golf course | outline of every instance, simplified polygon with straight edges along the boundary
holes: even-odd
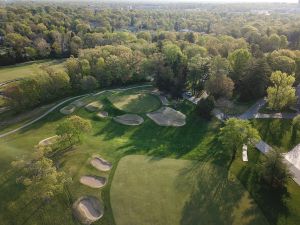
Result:
[[[172,225],[189,224],[273,224],[269,221],[288,221],[289,225],[300,219],[297,213],[297,204],[300,198],[296,190],[300,188],[291,180],[289,185],[291,197],[286,201],[290,211],[288,217],[276,207],[276,199],[269,199],[277,211],[276,218],[273,210],[269,211],[265,205],[259,205],[260,201],[265,204],[263,196],[256,196],[256,190],[251,189],[254,184],[245,179],[245,171],[251,172],[255,164],[262,156],[254,149],[249,152],[250,164],[243,164],[238,154],[229,171],[227,169],[230,158],[229,152],[222,150],[222,146],[217,142],[217,134],[222,124],[217,120],[207,121],[200,118],[195,114],[194,105],[186,101],[180,101],[175,108],[186,116],[186,123],[183,127],[159,126],[145,114],[161,107],[160,98],[152,94],[153,87],[130,88],[123,90],[106,91],[66,103],[42,119],[19,131],[2,138],[0,143],[1,159],[1,192],[0,196],[1,218],[3,224],[37,224],[43,220],[43,224],[77,224],[72,215],[72,204],[82,196],[94,196],[101,200],[104,208],[103,216],[93,224],[113,224],[120,225],[139,224],[168,224]],[[77,109],[71,113],[90,120],[92,124],[92,133],[84,135],[82,144],[55,157],[56,163],[74,181],[66,186],[63,194],[56,197],[51,203],[39,208],[38,202],[32,201],[19,211],[11,211],[10,199],[23,201],[22,186],[15,182],[19,172],[9,166],[13,160],[28,157],[33,150],[34,146],[44,139],[55,135],[55,128],[66,116],[58,110],[71,104]],[[111,119],[129,112],[143,117],[144,122],[136,126],[123,125]],[[93,188],[82,184],[82,176],[104,177],[108,182],[100,188]],[[110,171],[99,171],[92,167],[90,162],[96,154],[111,163],[112,167]],[[96,101],[100,102],[101,110],[107,112],[108,117],[100,118],[83,106]],[[120,105],[121,100],[127,103]]]

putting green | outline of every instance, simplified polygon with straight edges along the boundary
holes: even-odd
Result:
[[[228,179],[226,169],[207,163],[201,163],[194,161],[170,159],[158,159],[142,156],[135,156],[127,156],[121,159],[116,170],[112,183],[110,194],[111,203],[116,225],[130,225],[134,224],[153,225],[225,225],[229,224],[234,225],[244,224],[261,225],[268,224],[265,218],[254,202],[250,197],[249,194],[238,181]]]
[[[115,94],[109,97],[109,99],[115,107],[123,111],[131,113],[145,113],[155,111],[162,105],[157,97],[147,93],[132,92],[128,92],[122,93],[123,92],[116,94]]]

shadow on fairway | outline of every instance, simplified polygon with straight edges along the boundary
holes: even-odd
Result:
[[[267,225],[268,223],[263,215],[253,200],[249,198],[248,192],[244,188],[237,179],[229,179],[227,171],[224,167],[216,166],[210,163],[196,162],[191,166],[193,167],[183,170],[178,178],[178,188],[184,188],[185,180],[194,179],[194,184],[193,191],[189,199],[186,203],[182,211],[181,225],[225,225],[232,224],[255,225]]]

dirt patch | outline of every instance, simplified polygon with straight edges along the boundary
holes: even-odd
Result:
[[[71,105],[66,106],[61,109],[60,110],[61,113],[65,115],[67,115],[71,114],[76,110],[76,106],[69,104]]]
[[[112,164],[103,159],[99,157],[95,157],[90,161],[92,162],[90,162],[92,166],[93,166],[97,169],[101,171],[108,171],[112,168]]]
[[[145,120],[141,117],[135,114],[126,114],[112,118],[115,119],[113,120],[124,125],[136,126],[142,124],[144,121]]]
[[[102,112],[97,113],[97,117],[100,118],[104,118],[108,117],[108,112],[104,111],[100,111]]]
[[[102,217],[104,213],[104,209],[100,202],[96,197],[90,196],[86,196],[78,199],[73,205],[73,213],[74,215],[81,223],[86,224],[90,224],[98,220]]]
[[[108,180],[104,177],[94,176],[82,176],[80,179],[80,183],[81,183],[88,186],[92,188],[100,188],[106,185],[107,181]]]
[[[37,144],[41,146],[46,146],[54,144],[57,140],[59,136],[56,135],[42,140]]]
[[[86,110],[88,110],[90,112],[95,112],[101,110],[103,106],[101,102],[99,101],[95,101],[85,106]]]
[[[147,116],[151,119],[157,124],[161,126],[172,126],[176,127],[183,126],[186,124],[186,117],[184,114],[169,107],[162,107],[162,108],[156,111],[151,113],[147,113]]]

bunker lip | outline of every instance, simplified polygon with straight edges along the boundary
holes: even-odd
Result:
[[[80,197],[73,205],[73,213],[76,218],[82,223],[85,224],[90,224],[98,220],[103,216],[104,212],[103,206],[102,206],[100,202],[96,197],[90,196],[83,196],[85,197]]]
[[[113,120],[124,125],[135,126],[142,124],[144,121],[145,120],[141,117],[135,114],[126,114],[112,118],[115,119]]]
[[[108,180],[104,177],[94,176],[86,175],[88,176],[82,176],[80,179],[80,183],[84,185],[88,186],[92,188],[100,188],[106,185],[107,181]]]
[[[161,126],[172,126],[177,127],[184,126],[186,123],[186,115],[172,108],[168,107],[163,107],[155,112],[147,113],[147,116],[157,124]]]
[[[59,136],[58,135],[54,135],[54,136],[49,137],[42,140],[38,143],[38,145],[43,146],[47,146],[52,144],[55,143]]]
[[[103,106],[101,102],[99,101],[95,101],[93,102],[92,102],[85,106],[85,109],[89,111],[90,112],[95,112],[101,110]]]
[[[97,169],[101,171],[108,171],[112,168],[112,164],[101,158],[97,156],[93,158],[90,163],[91,163],[91,165],[95,167]]]
[[[67,105],[69,106],[66,106],[61,109],[60,110],[61,113],[65,115],[68,115],[72,113],[76,110],[76,106],[72,105]]]
[[[101,118],[105,118],[108,117],[108,112],[104,111],[99,111],[101,112],[97,113],[97,117]]]

